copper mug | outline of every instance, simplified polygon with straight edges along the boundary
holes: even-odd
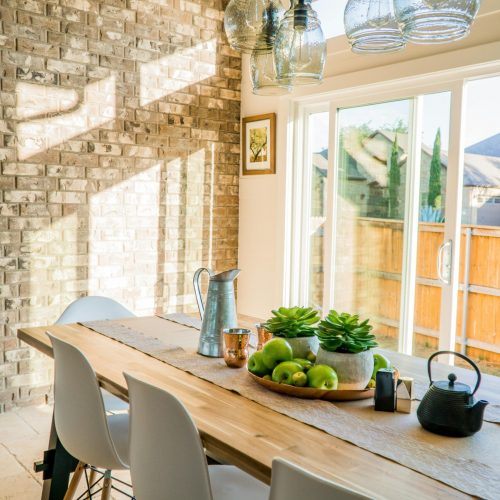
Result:
[[[257,348],[257,352],[258,351],[262,350],[264,344],[268,341],[273,337],[273,333],[268,331],[265,327],[265,323],[258,323],[254,326],[256,326],[258,338]]]
[[[227,365],[232,368],[240,368],[246,365],[249,355],[249,344],[251,332],[249,329],[237,328],[229,328],[223,329],[224,343],[224,359]]]

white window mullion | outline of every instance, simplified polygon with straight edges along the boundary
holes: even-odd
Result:
[[[337,193],[338,175],[337,161],[338,143],[338,139],[337,118],[338,110],[335,104],[331,101],[330,106],[329,129],[327,192],[326,198],[327,204],[324,240],[324,249],[323,262],[324,280],[323,311],[325,315],[333,307],[334,301],[335,245],[336,210],[338,199]]]
[[[292,198],[293,202],[291,206],[292,217],[292,221],[290,233],[290,264],[289,289],[287,299],[284,305],[289,306],[296,305],[299,301],[300,297],[301,275],[301,270],[303,266],[301,241],[303,237],[302,221],[303,205],[303,198],[302,185],[303,171],[304,129],[304,114],[303,110],[299,105],[295,105],[293,115],[294,130],[293,137],[293,157],[292,188],[293,194]]]
[[[411,139],[407,165],[405,193],[405,206],[403,256],[402,268],[400,316],[399,351],[411,356],[413,345],[414,311],[415,301],[417,259],[419,219],[420,193],[420,176],[422,141],[422,123],[423,97],[419,96],[411,100],[411,105],[409,139]]]
[[[302,154],[300,163],[302,167],[301,176],[301,183],[302,199],[301,220],[302,236],[300,242],[301,265],[300,268],[300,286],[297,305],[302,306],[307,305],[309,294],[310,270],[310,244],[311,240],[310,233],[311,195],[312,161],[312,153],[310,137],[311,133],[310,120],[311,112],[308,110],[302,113],[303,127],[303,143]]]
[[[439,346],[439,350],[455,350],[458,299],[461,227],[462,205],[462,189],[464,165],[464,116],[466,108],[464,82],[460,81],[452,88],[451,97],[450,142],[447,175],[444,238],[444,242],[451,242],[451,254],[448,259],[451,265],[449,284],[442,284],[441,312]],[[447,361],[453,364],[453,357]]]

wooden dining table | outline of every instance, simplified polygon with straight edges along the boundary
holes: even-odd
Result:
[[[123,372],[129,372],[173,394],[183,402],[194,419],[209,457],[221,463],[233,464],[262,481],[270,484],[272,459],[281,457],[325,478],[347,486],[373,498],[417,499],[428,498],[463,498],[467,495],[449,486],[383,457],[335,437],[321,430],[279,413],[246,398],[163,362],[79,324],[46,326],[18,329],[18,338],[52,358],[53,354],[46,330],[80,349],[92,364],[101,386],[123,400],[128,401],[128,392]],[[73,464],[71,457],[55,466],[52,455],[44,489],[45,498],[57,499],[64,488]],[[425,360],[390,352],[391,359],[405,376],[421,376],[426,370]],[[496,377],[484,377],[481,397],[498,398],[500,385]],[[471,380],[470,371],[455,368],[462,380]],[[254,319],[240,316],[240,325],[253,325]],[[438,366],[437,375],[443,375],[450,367]],[[196,339],[171,339],[191,345]],[[131,326],[142,318],[127,319]],[[57,477],[58,485],[51,484],[50,478]],[[63,456],[64,450],[58,449],[59,455]],[[54,455],[55,450],[45,452]],[[54,440],[49,448],[54,447]]]

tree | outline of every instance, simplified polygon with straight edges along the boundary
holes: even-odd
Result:
[[[441,182],[441,135],[440,128],[438,128],[434,142],[433,151],[430,168],[428,195],[428,205],[435,208],[441,208],[441,191],[442,187]]]
[[[400,217],[399,213],[400,201],[400,188],[401,180],[399,162],[399,148],[396,134],[391,150],[389,173],[389,213],[388,215],[390,219],[399,219]]]
[[[251,162],[263,162],[267,161],[267,130],[264,126],[260,128],[254,128],[250,130],[250,142],[249,146],[251,153]]]

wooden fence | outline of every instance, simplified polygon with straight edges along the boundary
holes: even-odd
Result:
[[[400,306],[401,273],[403,257],[403,223],[399,221],[367,218],[358,218],[355,230],[350,230],[341,247],[351,248],[351,254],[346,257],[345,271],[347,275],[355,271],[354,293],[348,298],[346,305],[371,318],[384,344],[393,348],[397,346]],[[500,372],[500,334],[496,334],[500,327],[500,228],[473,226],[462,226],[460,269],[460,284],[456,338],[458,351],[464,342],[467,354],[486,365],[487,371]],[[440,322],[441,286],[437,276],[437,254],[444,237],[444,224],[420,223],[419,228],[417,259],[417,276],[414,331],[415,339],[415,353],[425,355],[436,348]],[[342,289],[349,290],[341,278],[339,285]],[[464,312],[464,300],[467,306]]]

